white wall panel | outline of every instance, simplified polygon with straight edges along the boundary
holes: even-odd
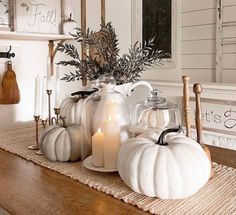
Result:
[[[223,74],[222,78],[224,83],[232,83],[236,84],[236,69],[232,70],[224,70],[223,68]]]
[[[236,21],[236,3],[235,1],[235,6],[225,7],[223,7],[223,22]]]
[[[227,26],[223,27],[223,38],[234,37],[236,38],[236,26]]]
[[[236,5],[236,4],[235,0],[222,0],[223,6],[225,6]]]
[[[212,82],[213,78],[214,80],[215,74],[215,69],[182,69],[182,75],[185,75],[191,77],[191,83],[197,82],[204,83],[202,82],[207,83]]]
[[[211,24],[209,25],[199,26],[187,27],[183,27],[182,30],[182,39],[183,41],[188,40],[198,40],[207,39],[211,39],[215,38],[216,28],[215,24]]]
[[[194,55],[182,55],[182,68],[187,68],[191,69],[192,68],[207,69],[211,69],[215,68],[215,54],[208,54],[196,55],[192,54]]]
[[[182,26],[190,26],[199,25],[212,24],[216,23],[216,14],[215,9],[207,9],[209,10],[196,11],[190,12],[186,13],[188,12],[182,14]]]
[[[199,10],[203,10],[212,8],[216,8],[216,0],[182,0],[182,12],[186,12]]]
[[[223,69],[236,69],[236,54],[232,53],[228,54],[223,54]]]
[[[215,53],[215,40],[209,39],[211,40],[204,40],[186,41],[182,41],[182,54],[202,54]]]
[[[116,32],[118,36],[119,42],[120,54],[127,53],[129,46],[130,48],[131,42],[131,0],[107,0],[106,3],[106,22],[111,21],[113,24],[115,28]]]
[[[88,29],[88,26],[91,30],[98,31],[100,30],[101,16],[101,0],[86,0],[86,24]]]
[[[232,44],[228,45],[224,45],[222,48],[222,53],[236,53],[236,44]]]
[[[215,62],[216,44],[215,40],[216,36],[216,8],[217,4],[216,0],[183,0],[182,7],[182,42],[181,46],[182,48],[181,52],[182,56],[182,74],[190,76],[192,81],[207,82],[212,82],[215,78]]]

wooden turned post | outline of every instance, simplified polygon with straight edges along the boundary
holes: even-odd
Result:
[[[86,32],[86,0],[81,0],[81,28],[83,32]],[[82,56],[81,55],[82,60],[85,60],[86,58],[86,48],[84,44],[81,44],[81,48]],[[86,86],[87,84],[87,78],[83,78],[82,81],[82,86]]]
[[[54,43],[51,39],[48,44],[49,50],[50,61],[51,69],[51,75],[53,76],[54,73],[53,68],[54,54]]]
[[[184,117],[186,129],[186,136],[191,138],[191,121],[190,114],[189,97],[189,85],[190,77],[186,76],[184,76],[182,77],[183,83],[183,105]]]
[[[193,87],[193,91],[195,94],[196,107],[195,114],[195,123],[197,134],[197,142],[201,144],[203,143],[202,134],[202,114],[200,100],[200,95],[202,91],[202,87],[199,83],[195,83]]]
[[[211,161],[211,157],[210,152],[207,146],[205,145],[203,145],[202,128],[202,113],[201,108],[200,95],[202,92],[202,88],[201,84],[197,83],[193,85],[193,91],[195,94],[196,107],[195,114],[195,123],[197,134],[197,142],[202,145],[203,149],[205,152],[209,160]]]

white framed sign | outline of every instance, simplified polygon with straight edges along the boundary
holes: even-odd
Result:
[[[9,24],[10,26],[9,15],[9,1],[7,0],[1,0],[0,3],[0,30],[8,30],[10,29]]]
[[[213,99],[209,99],[201,98],[202,115],[203,125],[203,130],[210,131],[232,135],[236,135],[236,101],[230,101]],[[192,123],[191,127],[195,127],[195,98],[190,98],[191,115]]]
[[[15,31],[22,32],[42,33],[55,34],[60,34],[61,32],[61,26],[62,20],[61,15],[62,7],[61,0],[15,0],[15,7],[14,11],[15,17]]]

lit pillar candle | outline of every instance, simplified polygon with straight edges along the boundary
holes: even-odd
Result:
[[[119,108],[118,103],[113,100],[111,102],[107,103],[106,108],[106,112],[108,117],[109,116],[113,119],[117,120],[118,115],[117,114],[119,113],[119,109],[117,108]]]
[[[35,79],[35,98],[34,102],[35,100],[34,107],[34,116],[39,116],[40,114],[40,78],[38,75]]]
[[[101,128],[99,128],[97,132],[92,136],[92,164],[96,167],[103,167],[104,165],[104,135],[101,131]]]
[[[47,100],[46,85],[46,76],[43,77],[42,86],[42,107],[41,118],[42,120],[46,120],[47,118]]]
[[[120,125],[114,120],[110,117],[109,116],[109,120],[108,120],[103,123],[104,139],[104,167],[107,169],[116,169],[117,167],[117,160],[120,147]]]
[[[60,108],[61,103],[60,92],[59,84],[60,80],[60,73],[59,66],[57,66],[56,71],[56,81],[55,96],[55,108]]]
[[[51,90],[52,89],[51,84],[51,59],[49,55],[47,58],[47,90]]]

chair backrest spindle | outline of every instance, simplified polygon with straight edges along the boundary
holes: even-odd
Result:
[[[186,136],[191,138],[191,122],[190,113],[189,96],[189,84],[190,78],[188,76],[184,76],[182,77],[183,83],[183,106],[184,118],[186,129]]]
[[[203,144],[202,133],[202,113],[201,108],[200,95],[202,92],[202,88],[201,84],[197,83],[195,83],[193,87],[193,91],[195,94],[196,107],[195,114],[195,123],[197,135],[197,141],[199,144]]]

